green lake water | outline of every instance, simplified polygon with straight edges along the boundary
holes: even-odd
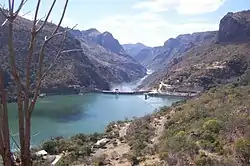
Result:
[[[92,94],[87,94],[82,96],[78,95],[50,96],[38,100],[32,116],[32,145],[36,145],[40,143],[44,140],[48,140],[52,137],[61,136],[68,137],[78,133],[86,133],[103,132],[105,127],[109,122],[119,120],[124,120],[125,118],[140,117],[153,112],[158,108],[165,105],[168,106],[177,101],[184,98],[173,97],[163,98],[151,98],[144,100],[144,95],[120,95],[100,94],[94,93]],[[13,134],[17,133],[18,126],[17,111],[16,104],[9,104],[10,122],[10,127]]]

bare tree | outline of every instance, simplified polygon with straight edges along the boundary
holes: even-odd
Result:
[[[62,22],[68,5],[68,0],[65,0],[65,4],[59,21],[51,35],[46,36],[40,48],[38,55],[39,58],[36,73],[35,88],[32,88],[31,83],[31,69],[33,57],[35,53],[34,49],[36,45],[36,40],[38,35],[43,29],[48,21],[57,0],[53,0],[53,1],[45,17],[43,19],[45,20],[38,19],[38,15],[41,2],[41,0],[36,0],[36,5],[33,22],[32,21],[31,36],[29,43],[28,52],[26,56],[25,73],[25,78],[21,78],[16,64],[16,60],[13,41],[13,37],[15,21],[18,17],[18,15],[25,4],[28,0],[21,0],[20,5],[19,3],[15,12],[14,10],[15,0],[8,0],[8,10],[0,9],[6,20],[1,26],[8,26],[8,53],[10,73],[13,78],[15,84],[17,95],[18,112],[19,126],[19,133],[21,158],[22,166],[28,166],[32,165],[30,149],[31,129],[31,116],[35,106],[40,90],[42,81],[63,52],[63,46],[66,36],[67,30],[63,31],[59,31]],[[4,70],[0,65],[0,92],[1,96],[0,111],[0,152],[5,166],[11,166],[12,164],[11,154],[10,147],[10,135],[8,119],[7,95],[4,85]],[[59,50],[55,56],[54,61],[46,68],[43,66],[44,62],[44,51],[47,44],[55,37],[63,34],[63,40]],[[30,99],[30,94],[32,94],[32,99]]]

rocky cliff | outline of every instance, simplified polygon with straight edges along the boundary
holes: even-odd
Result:
[[[101,33],[97,30],[93,28],[85,31],[82,31],[83,35],[85,35],[87,38],[96,43],[99,45],[100,45],[109,51],[114,52],[112,53],[122,54],[124,53],[124,49],[123,48],[117,39],[115,39],[111,33],[106,31],[107,32]]]
[[[245,42],[250,40],[250,10],[246,10],[248,11],[245,11],[234,13],[231,12],[226,15],[221,19],[220,24],[218,39],[218,42]]]
[[[165,45],[178,46],[178,50],[182,50],[179,55],[169,61],[168,65],[154,73],[144,80],[143,85],[139,88],[158,88],[161,81],[165,82],[165,83],[173,86],[176,90],[199,91],[207,90],[211,87],[241,80],[243,76],[247,75],[249,66],[250,42],[248,36],[250,26],[249,21],[249,11],[242,11],[244,12],[230,13],[223,17],[220,23],[219,32],[213,32],[213,36],[211,39],[211,34],[207,35],[203,35],[197,40],[199,44],[192,45],[189,41],[193,41],[197,37],[190,38],[191,36],[181,35],[177,38],[182,41],[182,48],[177,41],[171,39],[171,42],[166,42]],[[209,40],[214,38],[218,38],[216,42]]]
[[[168,64],[173,58],[177,57],[186,52],[192,48],[197,46],[201,44],[202,43],[215,41],[217,32],[201,32],[197,33],[180,35],[175,38],[171,38],[165,42],[163,46],[156,47],[143,49],[139,54],[135,56],[135,59],[140,62],[146,67],[153,70],[157,71],[157,70],[162,68]]]

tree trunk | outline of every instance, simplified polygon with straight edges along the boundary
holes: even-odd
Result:
[[[6,148],[5,151],[3,155],[2,156],[4,166],[13,166],[11,154]]]
[[[31,160],[30,145],[31,135],[30,131],[31,133],[31,116],[28,110],[27,109],[26,116],[25,122],[26,120],[25,129],[25,148],[23,159],[22,158],[23,164],[21,165],[26,166],[30,166],[32,165]]]

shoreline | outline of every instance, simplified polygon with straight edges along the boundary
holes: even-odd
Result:
[[[40,93],[46,95],[43,97],[37,97],[40,98],[46,98],[46,96],[50,96],[65,95],[83,95],[91,93],[103,94],[116,95],[146,95],[150,97],[184,97],[191,98],[199,95],[199,93],[194,93],[174,92],[162,92],[162,93],[150,91],[141,91],[117,92],[102,90],[91,90],[83,92],[80,91],[80,90],[76,92],[62,93]],[[15,97],[11,97],[7,100],[9,104],[10,103],[15,103],[17,102],[17,98]]]

